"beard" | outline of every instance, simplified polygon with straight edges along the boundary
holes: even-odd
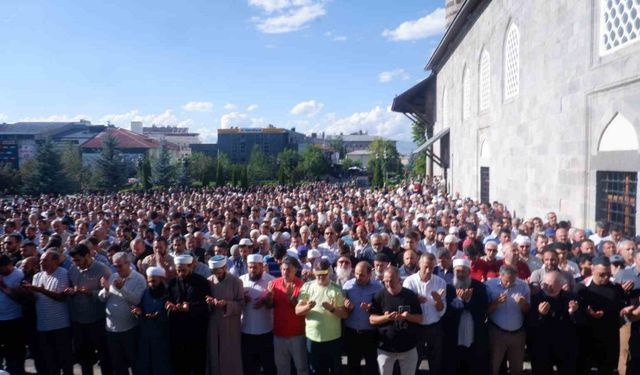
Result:
[[[157,285],[159,286],[153,287],[149,286],[149,292],[153,298],[158,298],[165,294],[166,288],[164,282],[162,282]]]
[[[342,280],[350,278],[352,270],[352,267],[346,268],[337,267],[336,270],[336,274],[338,279],[342,279]]]
[[[459,289],[467,289],[470,287],[471,283],[471,279],[470,277],[462,278],[458,278],[456,275],[453,280],[453,284],[454,288]]]

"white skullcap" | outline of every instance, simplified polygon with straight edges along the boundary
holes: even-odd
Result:
[[[253,244],[251,240],[247,238],[241,238],[238,245],[241,246],[253,246]]]
[[[284,241],[288,241],[291,237],[291,236],[288,232],[283,232],[282,235],[282,237],[286,240]]]
[[[263,263],[263,259],[262,255],[258,254],[251,254],[247,256],[247,263]]]
[[[463,258],[457,258],[453,260],[453,266],[454,268],[459,266],[469,268],[471,267],[471,261],[467,259]]]
[[[444,239],[444,243],[457,243],[459,242],[459,238],[456,236],[452,234],[447,234]]]
[[[296,249],[289,248],[288,250],[287,248],[287,255],[295,258],[298,259],[299,257],[298,251],[294,250]]]
[[[217,269],[226,266],[227,262],[227,258],[224,256],[220,255],[216,255],[216,256],[211,257],[208,262],[209,268],[212,269]]]
[[[160,267],[153,266],[148,268],[147,267],[146,274],[148,276],[166,277],[166,272],[164,268]]]
[[[307,254],[307,258],[319,258],[321,254],[317,249],[310,249],[312,250],[308,250]]]
[[[519,245],[531,245],[531,241],[529,237],[521,235],[518,235],[514,241],[514,243],[515,243]]]
[[[175,257],[174,258],[174,262],[176,265],[187,264],[192,264],[193,262],[193,257],[190,255],[182,254],[184,255],[179,255]]]
[[[257,242],[261,242],[266,240],[269,244],[271,242],[271,238],[270,240],[269,236],[265,235],[261,235],[257,238]]]

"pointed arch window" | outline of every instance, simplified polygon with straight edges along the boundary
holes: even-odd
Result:
[[[491,71],[490,70],[490,58],[489,53],[485,50],[483,50],[480,56],[479,67],[479,111],[484,111],[489,109],[490,105],[490,93],[491,89],[490,80]]]
[[[469,118],[471,113],[471,103],[470,99],[471,93],[470,74],[469,70],[465,65],[462,76],[462,119],[465,120]]]
[[[516,97],[519,92],[519,43],[520,37],[518,29],[516,25],[512,23],[507,30],[504,47],[504,96],[506,100]]]

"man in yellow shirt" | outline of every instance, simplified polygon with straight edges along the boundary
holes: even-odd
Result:
[[[341,374],[341,320],[347,317],[348,313],[344,307],[344,300],[340,287],[329,279],[330,264],[328,260],[323,259],[315,263],[314,270],[315,280],[307,282],[301,289],[299,301],[296,307],[296,315],[305,316],[305,333],[307,340],[307,347],[310,369],[312,374],[324,374],[330,370],[331,374]]]

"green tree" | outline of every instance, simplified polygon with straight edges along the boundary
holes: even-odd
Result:
[[[154,187],[159,188],[168,188],[174,182],[175,174],[175,168],[171,161],[171,156],[166,143],[163,140],[160,147],[159,154],[152,166],[152,174],[151,181]]]
[[[216,186],[224,186],[228,180],[228,176],[231,164],[231,162],[227,155],[223,153],[219,153],[216,159],[216,171],[215,176]]]
[[[298,169],[302,175],[307,178],[316,178],[327,174],[330,168],[329,164],[325,158],[320,148],[314,145],[308,145],[302,153]]]
[[[355,160],[348,158],[346,158],[342,160],[342,168],[345,170],[347,170],[352,167],[358,167],[362,168],[362,164],[360,160],[355,161]]]
[[[372,164],[373,175],[371,185],[375,188],[380,188],[383,186],[384,182],[382,167],[382,162],[378,159],[373,159],[373,163],[369,162],[370,166]]]
[[[280,176],[281,170],[284,175],[283,179],[284,183],[292,183],[299,179],[297,175],[297,168],[300,161],[300,153],[295,150],[291,149],[286,149],[281,152],[276,157],[279,168],[278,172],[279,180],[280,182]]]
[[[231,184],[232,186],[236,186],[239,185],[239,174],[238,176],[239,169],[237,164],[233,164],[231,167],[231,171],[230,172],[231,176],[230,178]]]
[[[340,136],[339,136],[335,138],[334,138],[329,141],[329,145],[333,148],[338,152],[339,152],[340,158],[341,159],[345,158],[346,152],[346,148],[344,140],[341,134]]]
[[[100,190],[113,191],[117,191],[126,184],[128,175],[126,174],[127,167],[120,154],[117,149],[118,143],[116,138],[108,134],[103,141],[100,155],[95,164],[95,176],[94,181],[95,187]]]
[[[189,160],[190,159],[186,158],[181,161],[181,162],[179,166],[178,181],[178,185],[184,188],[190,187],[192,183],[192,180],[190,172]]]
[[[252,183],[269,180],[274,176],[274,165],[271,157],[263,152],[259,145],[254,145],[251,152],[249,160],[247,164],[247,171]]]
[[[39,144],[35,157],[24,170],[23,179],[23,191],[27,194],[64,194],[71,191],[68,177],[64,172],[59,154],[50,139],[47,139]]]
[[[82,154],[79,146],[69,142],[62,151],[61,158],[62,167],[66,175],[68,176],[72,191],[76,191],[87,188],[93,180],[91,170],[83,165]]]
[[[0,191],[6,193],[11,194],[15,194],[19,193],[19,189],[21,184],[21,178],[19,170],[15,168],[12,164],[8,163],[0,163]]]
[[[413,142],[417,145],[420,145],[426,142],[425,132],[427,128],[425,123],[420,121],[421,122],[414,122],[411,129],[412,133],[412,138]]]
[[[138,174],[140,181],[140,185],[143,190],[147,190],[151,189],[151,179],[152,171],[151,162],[149,156],[145,155],[141,161],[139,165]]]
[[[246,166],[242,165],[241,168],[241,173],[240,186],[245,189],[248,188],[249,184],[248,179],[248,175]]]
[[[402,166],[398,152],[393,142],[383,140],[379,138],[373,141],[368,149],[372,152],[367,168],[371,171],[373,171],[377,159],[381,160],[381,168],[383,172],[383,180],[384,178],[384,174],[395,173],[402,173]]]
[[[197,181],[201,182],[202,186],[208,186],[210,182],[216,178],[215,173],[217,164],[215,159],[203,153],[197,152],[191,155],[189,160],[190,169],[190,173],[193,179]]]

